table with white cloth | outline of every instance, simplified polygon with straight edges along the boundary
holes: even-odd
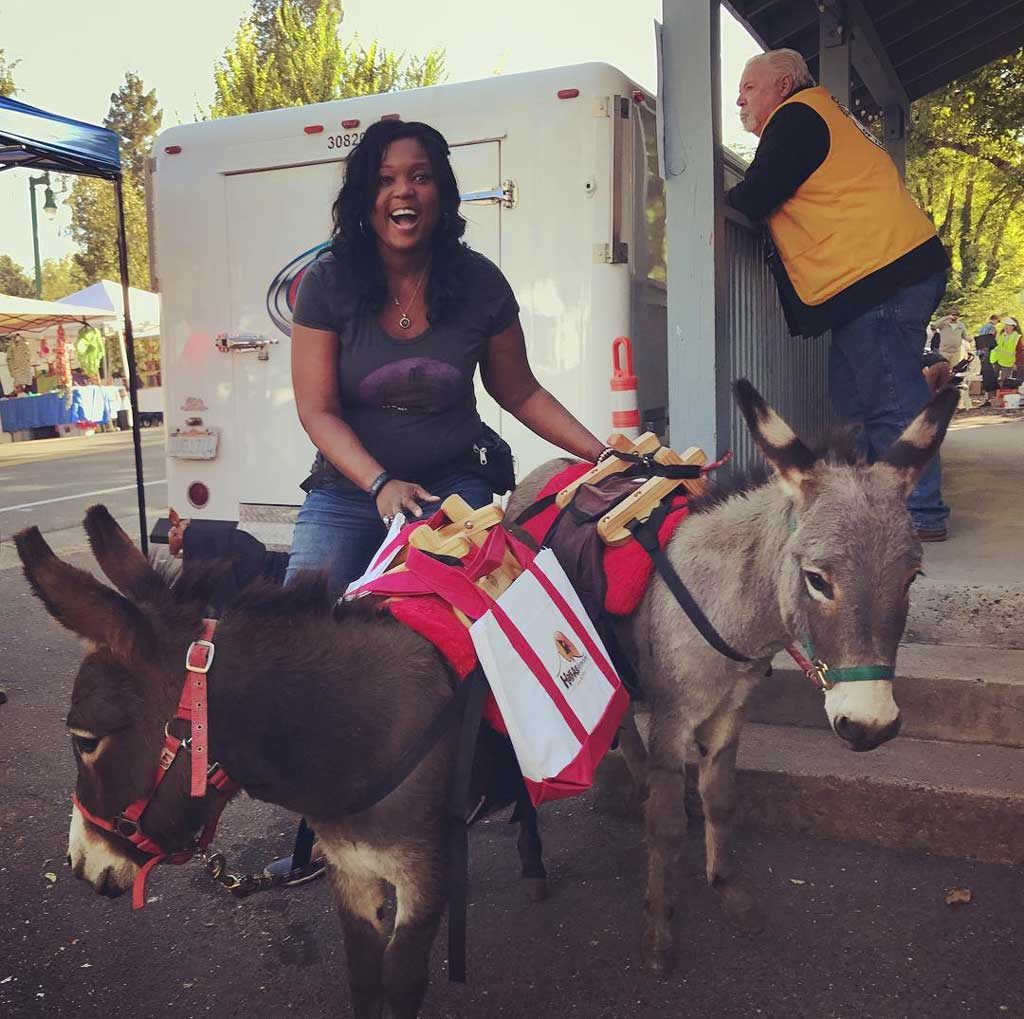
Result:
[[[71,391],[71,399],[69,404],[62,393],[54,392],[45,394],[0,399],[0,425],[3,431],[12,433],[31,429],[73,424],[106,424],[116,418],[117,412],[125,407],[125,390],[118,386],[75,386]]]

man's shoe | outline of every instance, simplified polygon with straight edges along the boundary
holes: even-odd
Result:
[[[326,859],[321,855],[311,858],[305,865],[295,866],[292,856],[278,859],[271,862],[264,870],[264,875],[273,880],[275,885],[286,886],[296,886],[316,879],[324,875],[326,871]]]
[[[948,532],[944,525],[939,527],[919,527],[915,528],[917,536],[921,542],[941,542],[947,540]]]

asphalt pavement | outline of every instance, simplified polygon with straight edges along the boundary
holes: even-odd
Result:
[[[79,526],[88,506],[102,501],[116,518],[127,517],[137,512],[135,466],[131,432],[120,432],[62,439],[50,439],[0,445],[0,539],[34,523],[44,534]],[[142,431],[143,468],[147,506],[164,507],[167,501],[164,432],[161,427]]]
[[[437,938],[424,1017],[460,1019],[580,1017],[843,1017],[1024,1016],[1021,921],[1024,897],[1018,870],[787,835],[739,832],[739,859],[768,912],[764,934],[749,937],[732,930],[703,879],[700,828],[687,837],[677,929],[680,968],[666,979],[643,973],[640,962],[644,854],[640,825],[593,813],[588,796],[544,807],[540,815],[553,897],[541,904],[529,902],[519,881],[514,827],[496,819],[478,826],[471,836],[468,985],[448,985],[444,974],[446,929]],[[270,1017],[290,1012],[312,1017],[349,1015],[342,939],[325,881],[236,900],[203,874],[199,865],[160,868],[149,878],[147,908],[133,913],[128,896],[108,901],[71,877],[64,861],[74,767],[63,723],[82,645],[50,620],[11,562],[0,563],[0,682],[10,694],[0,713],[0,1016]],[[253,870],[288,850],[294,821],[286,812],[242,796],[224,813],[217,844],[235,866]],[[970,903],[951,907],[944,901],[948,888],[970,889]],[[68,561],[95,571],[90,555],[77,551]]]

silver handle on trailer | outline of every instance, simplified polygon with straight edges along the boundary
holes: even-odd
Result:
[[[255,350],[259,361],[269,361],[269,346],[278,344],[279,340],[259,334],[247,333],[234,334],[220,333],[215,336],[215,346],[221,353],[237,353]]]
[[[460,193],[460,201],[464,204],[500,204],[505,208],[514,208],[518,202],[518,186],[512,179],[505,179],[499,187],[475,191]]]

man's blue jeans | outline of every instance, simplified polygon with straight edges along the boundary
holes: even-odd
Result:
[[[328,571],[330,593],[340,595],[350,582],[362,574],[387,533],[371,496],[359,490],[335,485],[311,491],[299,511],[294,531],[285,584],[291,583],[300,571]],[[488,504],[494,499],[489,486],[479,475],[468,472],[457,472],[425,487],[442,501],[456,492],[475,509]],[[440,507],[440,502],[422,504],[425,516]]]
[[[922,373],[921,360],[927,326],[946,288],[946,273],[937,273],[918,283],[902,288],[894,296],[833,331],[829,359],[829,389],[834,406],[842,420],[863,426],[863,447],[870,462],[880,459],[928,401],[931,393]],[[937,455],[928,467],[907,501],[915,526],[922,530],[943,528],[950,512],[940,493],[940,463]]]

